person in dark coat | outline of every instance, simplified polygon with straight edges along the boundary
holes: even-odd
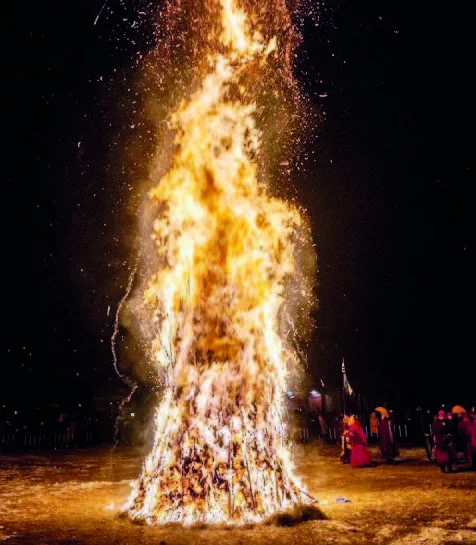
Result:
[[[458,435],[461,447],[461,451],[463,452],[468,468],[474,467],[473,460],[472,444],[473,434],[472,424],[468,415],[466,412],[460,414],[460,418],[458,422]]]
[[[451,411],[447,411],[446,418],[450,426],[448,433],[451,435],[451,442],[450,446],[451,450],[451,456],[454,464],[457,462],[458,456],[458,447],[459,449],[458,441],[458,414]]]
[[[444,410],[440,409],[432,425],[435,447],[436,462],[440,468],[442,473],[446,472],[451,473],[454,459],[454,453],[452,431],[452,423],[447,418]]]
[[[476,470],[476,415],[473,411],[469,413],[470,427],[470,437],[472,465],[471,469]]]
[[[378,418],[379,416],[378,435],[378,441],[380,453],[385,460],[387,464],[395,464],[395,458],[399,453],[396,444],[390,420],[388,416],[382,414],[378,411],[376,411]]]

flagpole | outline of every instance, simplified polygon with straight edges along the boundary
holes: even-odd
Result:
[[[345,391],[345,387],[344,385],[342,390],[343,396],[343,408],[344,416],[346,413],[346,404]]]
[[[344,356],[342,359],[342,376],[343,384],[342,388],[343,400],[343,410],[344,416],[346,413],[346,405],[345,378],[345,371]]]

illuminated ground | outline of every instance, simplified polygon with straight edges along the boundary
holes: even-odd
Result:
[[[154,528],[133,524],[117,517],[118,510],[129,491],[129,480],[139,474],[144,453],[136,449],[64,451],[60,453],[6,454],[0,455],[0,542],[10,545],[174,545],[182,544],[245,545],[268,543],[275,545],[307,544],[452,545],[458,543],[476,543],[476,473],[463,471],[442,475],[437,467],[430,464],[421,449],[401,449],[400,465],[393,466],[379,465],[375,468],[355,469],[339,464],[337,447],[315,444],[295,449],[298,468],[310,492],[319,500],[321,509],[329,520],[314,520],[287,527],[273,525],[230,529],[183,529],[178,527]],[[349,499],[348,503],[335,502],[338,497]]]

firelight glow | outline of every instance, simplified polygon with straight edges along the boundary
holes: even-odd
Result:
[[[286,310],[287,299],[300,300],[310,295],[297,280],[297,248],[309,234],[304,214],[288,202],[271,196],[258,168],[262,135],[255,123],[256,105],[250,99],[242,73],[279,55],[277,38],[265,40],[259,32],[250,30],[246,11],[233,0],[217,0],[219,46],[209,60],[209,69],[198,88],[173,111],[170,120],[176,135],[176,146],[170,169],[149,193],[161,210],[152,227],[161,266],[149,280],[144,296],[146,306],[151,309],[157,333],[152,347],[157,368],[164,376],[164,395],[156,412],[154,445],[123,509],[133,519],[143,519],[149,524],[256,523],[279,511],[310,501],[294,470],[286,433],[284,399],[289,371],[299,366],[297,353],[285,336],[294,323]]]

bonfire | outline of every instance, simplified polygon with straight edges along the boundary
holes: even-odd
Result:
[[[175,136],[175,147],[170,168],[149,192],[159,211],[153,223],[153,236],[160,266],[150,278],[143,297],[157,333],[151,350],[163,384],[163,395],[155,417],[155,438],[153,447],[123,509],[132,519],[143,520],[149,524],[256,523],[280,511],[311,501],[294,472],[286,427],[284,395],[290,370],[298,366],[298,355],[286,336],[292,328],[291,304],[310,295],[296,280],[299,241],[309,236],[305,216],[295,205],[271,195],[259,162],[262,133],[255,122],[256,108],[246,76],[280,56],[276,37],[265,39],[256,24],[249,23],[246,9],[232,0],[216,0],[214,33],[209,39],[215,44],[207,61],[208,71],[192,94],[182,100],[169,117]]]

